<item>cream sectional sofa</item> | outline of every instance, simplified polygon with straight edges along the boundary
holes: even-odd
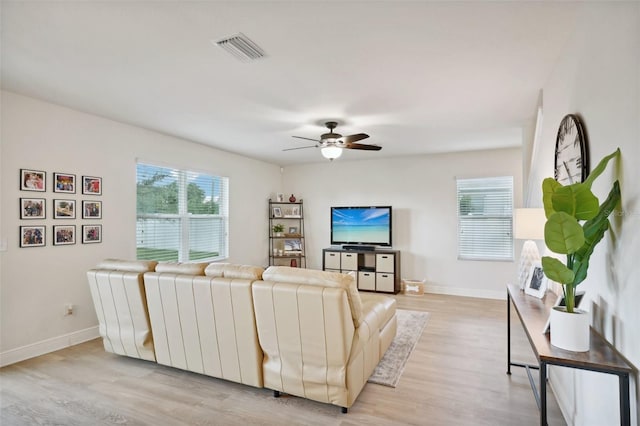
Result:
[[[167,264],[159,263],[155,272],[144,273],[144,280],[157,361],[161,364],[257,387],[263,387],[262,367],[263,353],[258,342],[251,287],[253,282],[261,278],[262,268],[247,266],[212,264]]]
[[[131,261],[112,259],[107,259],[86,273],[99,324],[99,331],[106,351],[131,357],[152,361],[156,360],[144,289],[143,274],[154,270],[158,262],[152,261]]]
[[[150,263],[107,260],[87,273],[106,350],[118,354],[156,361],[161,364],[274,391],[276,397],[282,392],[342,407],[344,413],[351,407],[394,337],[397,329],[395,299],[386,296],[358,292],[353,276],[344,274],[285,267],[269,267],[266,271],[258,267],[217,263],[205,264]],[[127,345],[113,342],[126,336]],[[105,303],[106,295],[114,295]],[[137,350],[121,350],[126,346]]]
[[[393,339],[397,328],[395,298],[367,293],[359,293],[353,276],[340,273],[272,266],[263,273],[263,280],[253,283],[253,292],[259,341],[264,354],[263,368],[264,386],[278,392],[282,392],[343,407],[343,411],[352,406],[357,397]]]

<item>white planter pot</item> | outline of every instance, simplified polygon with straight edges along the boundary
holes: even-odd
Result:
[[[574,313],[567,313],[565,307],[552,307],[550,318],[550,328],[551,344],[559,348],[576,352],[584,352],[589,350],[590,346],[590,320],[588,312],[580,309],[574,309]]]

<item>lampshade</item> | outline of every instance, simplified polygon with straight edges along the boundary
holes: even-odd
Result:
[[[543,208],[522,208],[515,210],[514,221],[515,219],[514,234],[515,239],[534,240],[544,240],[544,230],[546,219],[545,213]]]
[[[529,272],[534,262],[540,261],[540,255],[536,244],[533,240],[544,240],[544,228],[546,220],[545,212],[543,208],[522,208],[515,210],[514,221],[514,238],[527,240],[522,247],[518,269],[518,276],[520,287],[523,290],[529,277]]]
[[[327,146],[322,148],[321,147],[321,152],[324,157],[330,160],[336,159],[337,158],[341,156],[342,152],[342,148],[334,146]]]

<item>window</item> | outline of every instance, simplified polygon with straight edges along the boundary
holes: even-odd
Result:
[[[458,227],[458,258],[466,260],[513,260],[512,216],[513,204],[513,176],[503,177],[482,178],[474,179],[457,179]]]
[[[222,259],[228,257],[228,178],[208,175],[189,171],[138,163],[137,168],[137,209],[136,232],[137,259],[149,259],[161,261],[177,261],[184,262]]]

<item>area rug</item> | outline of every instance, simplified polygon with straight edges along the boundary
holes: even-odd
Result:
[[[391,387],[396,387],[404,370],[407,361],[421,336],[429,318],[429,313],[425,312],[398,309],[396,313],[398,325],[396,336],[380,362],[368,380],[369,383],[373,383]]]

